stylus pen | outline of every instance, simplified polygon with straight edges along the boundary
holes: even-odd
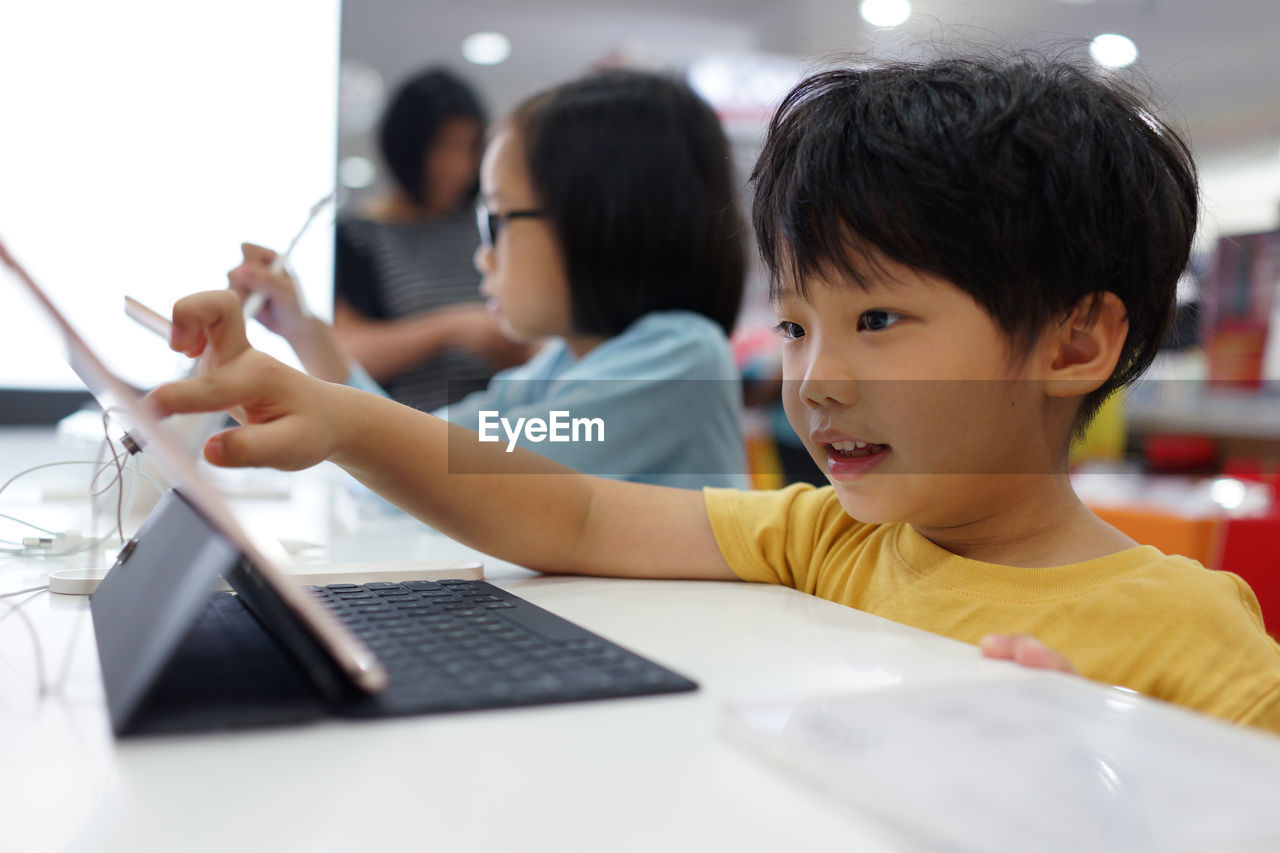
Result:
[[[321,211],[336,198],[336,190],[332,190],[313,205],[305,221],[282,254],[277,254],[270,265],[270,270],[273,274],[277,274],[283,270],[289,259],[293,250]],[[249,295],[244,304],[244,314],[246,319],[251,319],[259,313],[265,305],[268,299],[267,295],[262,291],[255,291]]]

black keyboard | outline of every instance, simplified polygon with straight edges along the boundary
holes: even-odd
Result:
[[[487,582],[462,580],[391,583],[337,584],[308,588],[372,650],[388,671],[390,684],[383,693],[365,698],[344,710],[357,716],[424,713],[550,703],[695,690],[697,684]]]

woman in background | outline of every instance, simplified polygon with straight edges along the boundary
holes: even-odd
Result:
[[[393,399],[423,410],[434,410],[485,386],[494,371],[525,361],[529,349],[504,337],[495,318],[484,309],[473,259],[478,242],[473,211],[487,115],[477,96],[464,82],[446,70],[431,67],[403,83],[383,113],[378,138],[380,153],[394,183],[390,193],[367,206],[358,216],[340,217],[336,228],[334,328],[341,345]],[[293,343],[308,332],[298,326],[305,314],[281,302],[283,286],[270,286],[265,277],[281,275],[268,267],[275,253],[246,243],[243,264],[230,273],[232,286],[244,292],[267,288],[273,302],[257,318]]]

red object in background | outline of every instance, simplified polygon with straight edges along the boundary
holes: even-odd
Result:
[[[1210,383],[1255,389],[1260,385],[1270,317],[1275,297],[1276,282],[1280,279],[1280,230],[1267,232],[1222,237],[1218,240],[1212,267],[1201,283],[1203,331]]]
[[[1274,504],[1270,515],[1254,518],[1224,519],[1221,523],[1218,540],[1220,545],[1213,567],[1237,574],[1249,584],[1258,600],[1268,632],[1280,641],[1280,510]]]
[[[1214,384],[1252,389],[1260,388],[1263,380],[1263,362],[1268,333],[1268,322],[1264,319],[1242,318],[1227,318],[1208,338],[1206,347],[1209,370],[1209,381]]]
[[[1227,459],[1223,467],[1223,474],[1239,479],[1271,485],[1273,499],[1266,515],[1247,518],[1225,518],[1220,523],[1217,538],[1218,544],[1211,567],[1236,573],[1249,584],[1258,600],[1268,632],[1280,640],[1280,498],[1280,472],[1265,469],[1257,459]]]
[[[1156,434],[1146,437],[1143,446],[1143,458],[1146,469],[1151,473],[1166,474],[1173,473],[1214,472],[1218,471],[1218,444],[1213,437],[1201,435]]]
[[[1273,496],[1279,494],[1277,488],[1278,470],[1266,468],[1260,460],[1252,458],[1232,458],[1225,459],[1222,469],[1223,475],[1244,481],[1263,483],[1271,486]]]

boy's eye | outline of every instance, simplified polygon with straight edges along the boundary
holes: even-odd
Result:
[[[803,337],[805,333],[804,329],[799,324],[789,321],[783,320],[778,322],[774,328],[775,333],[781,335],[784,340],[791,341]]]
[[[902,319],[902,315],[889,311],[877,309],[865,312],[858,319],[858,330],[863,331],[881,331],[894,325]]]

